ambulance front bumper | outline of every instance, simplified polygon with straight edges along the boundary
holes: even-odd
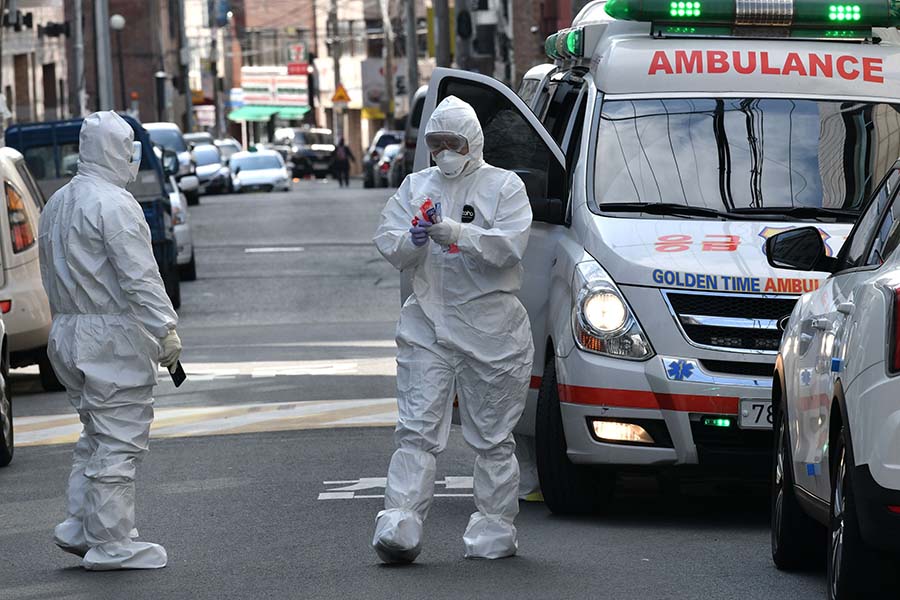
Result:
[[[700,464],[714,466],[767,466],[771,452],[772,429],[741,429],[737,424],[742,399],[757,399],[764,402],[771,402],[771,378],[713,373],[705,370],[698,359],[664,356],[656,356],[646,362],[633,362],[610,358],[576,350],[558,361],[560,407],[570,460],[578,464],[653,466]],[[609,442],[598,439],[593,430],[593,420],[609,420],[640,425],[653,437],[653,444],[631,442]],[[717,428],[704,424],[704,417],[728,416],[732,425],[728,428]],[[604,381],[597,381],[597,374],[602,374]]]

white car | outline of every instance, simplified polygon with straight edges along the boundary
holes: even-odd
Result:
[[[52,319],[48,300],[41,281],[38,247],[38,225],[44,199],[21,154],[12,148],[1,148],[0,153],[0,175],[3,179],[3,192],[7,209],[0,217],[0,254],[3,266],[0,278],[0,311],[5,322],[9,343],[10,365],[15,368],[38,364],[42,386],[46,391],[61,391],[63,387],[58,380],[47,357],[46,349]]]
[[[179,168],[176,178],[182,191],[186,194],[189,205],[196,205],[199,201],[200,192],[197,186],[199,182],[189,177],[196,174],[196,164],[180,128],[177,124],[168,122],[156,122],[152,123],[144,123],[143,126],[150,136],[153,143],[178,154]]]
[[[800,568],[825,552],[827,530],[829,599],[898,597],[900,587],[885,582],[896,570],[895,557],[900,548],[900,382],[900,252],[896,251],[900,243],[900,162],[895,163],[880,185],[836,258],[827,257],[820,231],[810,227],[780,233],[767,240],[767,254],[772,267],[831,272],[820,288],[799,299],[785,331],[777,361],[772,405],[776,427],[772,520],[772,547],[774,563],[782,569]]]
[[[259,150],[254,152],[239,152],[232,155],[229,163],[232,173],[232,183],[234,192],[255,191],[270,191],[274,190],[291,191],[291,177],[282,157],[278,152],[270,150]]]
[[[182,281],[196,281],[196,266],[189,212],[185,196],[179,189],[173,176],[170,176],[167,187],[172,213],[172,220],[177,249],[177,261]]]

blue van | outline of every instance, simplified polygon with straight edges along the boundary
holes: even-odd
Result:
[[[126,187],[140,203],[150,228],[154,254],[168,294],[175,308],[180,308],[180,277],[176,259],[177,251],[171,215],[171,207],[165,185],[172,167],[177,171],[177,157],[174,153],[162,152],[163,161],[158,158],[148,134],[141,124],[132,117],[122,114],[123,119],[135,130],[135,139],[143,144],[142,160],[137,180]],[[22,153],[29,169],[47,199],[70,180],[77,171],[80,130],[83,118],[66,120],[11,125],[6,131],[6,144]]]

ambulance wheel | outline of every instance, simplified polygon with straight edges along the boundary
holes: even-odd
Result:
[[[827,548],[824,528],[802,509],[795,494],[793,477],[790,439],[785,409],[782,405],[777,414],[775,445],[773,456],[771,506],[771,549],[773,562],[779,570],[788,571],[806,569],[822,564],[825,558],[823,550]]]
[[[46,348],[40,349],[40,358],[38,363],[40,380],[41,384],[43,390],[49,392],[56,392],[65,391],[65,388],[58,378],[47,355]]]
[[[554,356],[550,356],[546,364],[537,403],[535,439],[536,449],[536,459],[541,488],[547,507],[555,514],[570,515],[589,514],[600,511],[611,497],[615,478],[613,473],[593,470],[587,467],[572,463],[568,456],[559,399]]]

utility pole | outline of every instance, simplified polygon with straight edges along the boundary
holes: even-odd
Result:
[[[215,123],[213,131],[216,138],[221,137],[223,129],[221,118],[221,112],[219,97],[218,54],[218,40],[219,30],[215,23],[211,23],[211,36],[210,65],[213,77],[213,92],[214,112]]]
[[[96,51],[99,110],[114,110],[110,33],[108,0],[94,0],[94,11],[95,45]]]
[[[185,133],[193,130],[193,115],[192,100],[189,77],[190,57],[190,53],[186,34],[185,19],[184,0],[175,0],[177,6],[178,18],[180,78],[182,90],[185,100],[185,113],[183,123]]]
[[[84,87],[85,83],[84,66],[84,53],[83,12],[82,0],[74,0],[74,28],[75,80],[75,102],[77,103],[76,116],[81,117],[86,116],[86,93]]]
[[[451,67],[449,16],[449,9],[448,0],[433,0],[436,38],[436,67]]]
[[[468,0],[456,0],[455,5],[456,33],[455,46],[455,57],[456,67],[463,70],[468,70],[470,67],[470,57],[472,53],[472,45],[471,40],[473,27],[471,14]]]
[[[330,40],[331,52],[333,60],[334,82],[334,89],[337,90],[341,84],[340,67],[340,60],[342,52],[342,47],[338,29],[338,9],[337,0],[331,0],[330,5],[328,19],[330,34]],[[343,113],[332,102],[333,132],[336,140],[340,140],[343,135]]]
[[[394,73],[394,42],[393,27],[390,12],[390,0],[381,0],[382,9],[383,25],[384,67],[385,89],[386,94],[384,111],[385,117],[385,127],[390,130],[394,130],[394,106],[395,102],[394,83],[395,78]]]
[[[407,72],[409,104],[408,102],[410,113],[413,107],[413,99],[419,84],[418,69],[418,36],[416,14],[416,0],[405,0],[406,38]]]

